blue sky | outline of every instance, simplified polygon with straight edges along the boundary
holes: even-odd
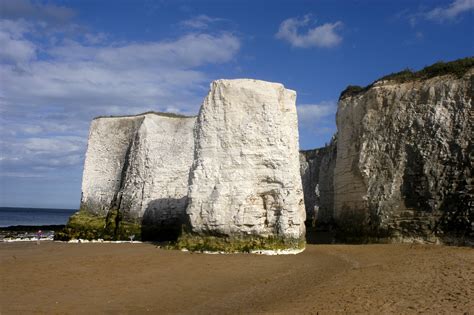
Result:
[[[335,116],[339,94],[349,84],[366,85],[383,75],[407,68],[418,69],[441,60],[446,61],[474,55],[474,0],[426,1],[409,0],[403,1],[189,1],[52,1],[0,0],[0,206],[51,207],[77,208],[79,204],[82,169],[90,120],[97,115],[117,115],[138,113],[150,110],[196,114],[212,80],[223,78],[252,78],[280,82],[297,92],[301,149],[322,147],[335,132]]]

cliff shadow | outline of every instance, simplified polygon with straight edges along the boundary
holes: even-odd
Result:
[[[158,242],[169,241],[176,241],[181,233],[182,227],[185,222],[185,212],[187,205],[187,197],[180,198],[163,198],[154,200],[149,203],[143,215],[141,227],[141,237],[143,241],[154,241]]]
[[[332,244],[336,243],[336,232],[333,227],[329,224],[317,224],[319,223],[317,220],[315,225],[308,223],[307,221],[306,230],[306,236],[305,234],[307,244]]]
[[[431,207],[429,203],[430,196],[428,179],[424,172],[424,159],[418,149],[410,145],[405,145],[406,156],[406,165],[404,170],[403,179],[401,190],[405,201],[406,207],[416,209],[419,211],[423,211],[430,212]]]

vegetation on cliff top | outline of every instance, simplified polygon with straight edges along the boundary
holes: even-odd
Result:
[[[148,114],[152,114],[165,117],[174,118],[193,118],[197,116],[189,116],[175,113],[167,112],[162,112],[148,111],[146,112],[134,115],[129,115],[109,116],[99,116],[94,118],[95,121],[95,119],[108,118],[123,118],[134,117],[143,116]]]
[[[350,85],[342,92],[339,99],[356,95],[366,91],[372,87],[376,82],[383,81],[393,81],[397,83],[402,83],[417,80],[424,80],[438,76],[445,75],[452,75],[460,78],[470,69],[474,66],[474,57],[469,57],[449,62],[443,62],[441,61],[426,67],[419,71],[415,71],[408,69],[395,73],[390,74],[378,79],[371,84],[365,87]]]

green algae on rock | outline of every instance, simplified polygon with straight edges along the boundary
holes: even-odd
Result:
[[[141,229],[140,224],[133,222],[123,221],[121,215],[117,209],[111,209],[106,216],[94,214],[86,210],[81,209],[71,217],[63,230],[55,233],[55,239],[58,240],[67,241],[73,239],[83,239],[92,240],[96,239],[111,240],[129,240],[133,235],[136,240],[141,240]]]
[[[214,236],[206,235],[206,236],[189,233],[182,233],[175,244],[171,246],[171,248],[180,249],[185,249],[190,251],[205,252],[218,252],[233,253],[242,252],[249,253],[253,251],[264,250],[272,250],[276,251],[280,250],[303,249],[305,248],[305,241],[304,237],[296,239],[273,236],[265,237],[256,235],[240,236],[241,237],[235,236],[231,237],[227,236]]]

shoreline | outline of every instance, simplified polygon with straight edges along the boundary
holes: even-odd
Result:
[[[43,237],[39,239],[37,237],[11,238],[5,238],[0,241],[6,243],[29,242],[36,242],[38,245],[42,242],[50,242],[68,244],[147,244],[154,245],[158,248],[169,250],[174,250],[183,252],[187,252],[199,254],[214,255],[226,255],[241,254],[264,255],[270,256],[281,255],[296,255],[304,252],[305,248],[293,249],[267,250],[252,250],[248,252],[235,252],[213,251],[206,250],[202,251],[191,251],[184,248],[182,249],[166,248],[167,244],[163,244],[164,246],[159,245],[155,242],[129,241],[121,240],[111,241],[99,239],[95,240],[73,239],[74,240],[66,241],[54,240],[54,235],[52,235],[47,237]]]
[[[38,237],[37,233],[40,229],[43,237],[39,241],[48,240],[53,240],[55,232],[62,230],[66,225],[14,225],[12,226],[4,227],[0,227],[0,242],[8,242],[8,240],[13,238],[18,241],[37,241]]]
[[[467,237],[456,237],[450,236],[438,237],[434,236],[429,238],[415,237],[396,237],[365,240],[366,239],[345,241],[337,239],[335,230],[329,229],[321,229],[307,228],[306,243],[308,245],[320,244],[349,245],[389,244],[419,244],[441,246],[459,246],[463,247],[474,248],[474,239]],[[41,229],[43,237],[39,241],[48,241],[62,242],[58,240],[54,240],[55,233],[64,229],[67,225],[16,225],[4,227],[0,227],[0,243],[5,242],[14,242],[37,241],[37,232]],[[88,239],[73,239],[63,243],[106,243],[110,242],[117,243],[130,243],[130,240],[105,241],[100,239],[86,240]],[[296,254],[301,253],[296,249],[287,249],[288,253],[279,253],[280,251],[275,251],[263,253],[263,255]],[[157,244],[167,244],[170,242],[140,241],[132,241],[135,242]],[[265,252],[265,250],[254,250],[254,252]],[[211,253],[216,254],[221,253],[217,251]],[[212,251],[205,251],[210,253]]]

